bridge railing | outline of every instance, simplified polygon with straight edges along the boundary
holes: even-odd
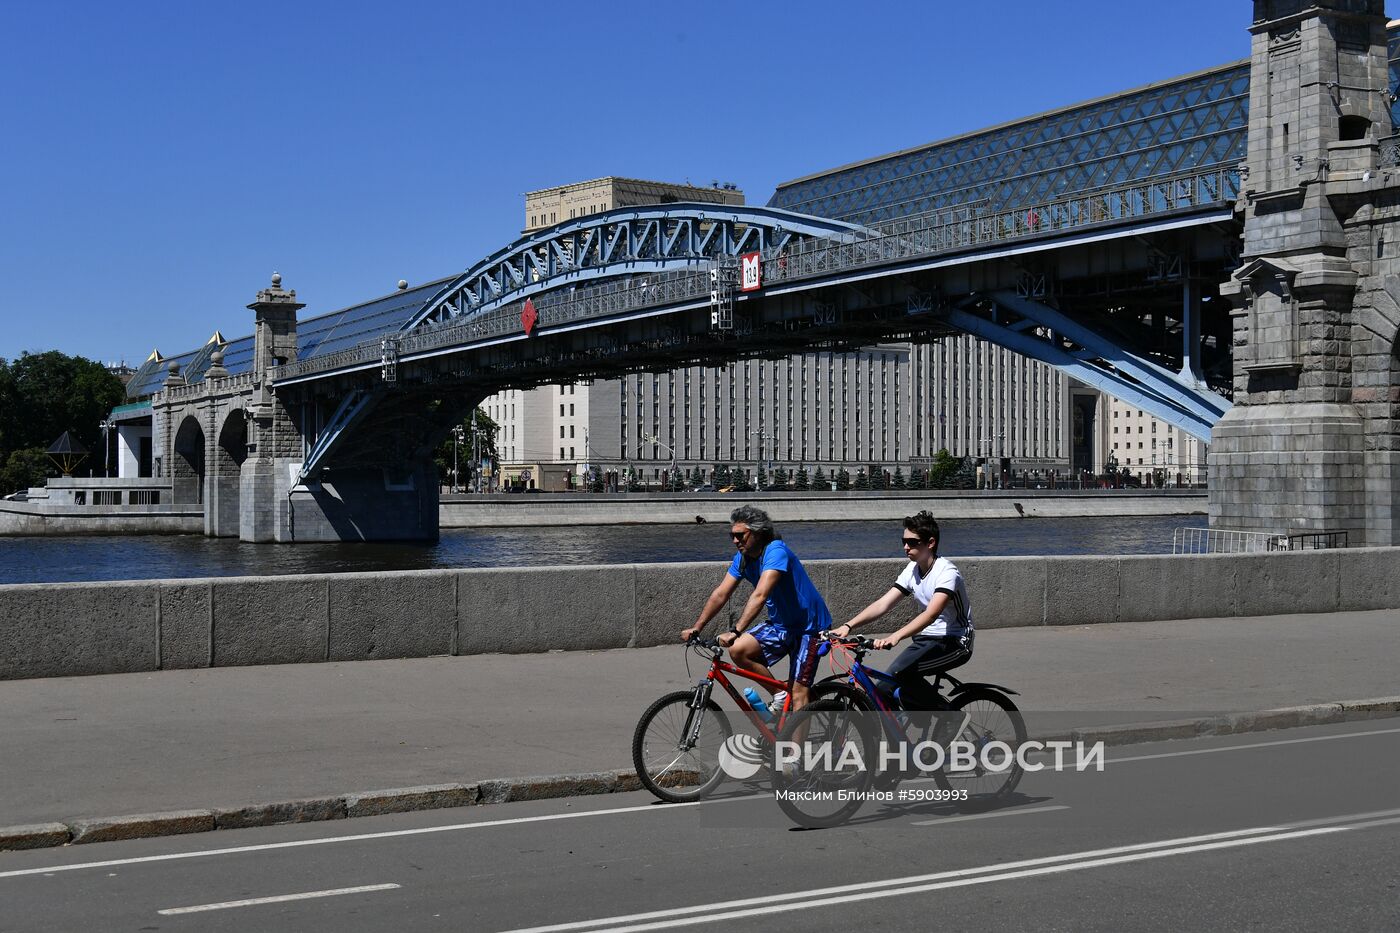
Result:
[[[1128,186],[1084,192],[1069,198],[972,216],[924,215],[886,222],[846,240],[811,239],[763,252],[763,284],[819,278],[852,270],[979,248],[1229,203],[1239,195],[1239,180],[1236,168],[1217,168],[1136,183]],[[705,300],[711,288],[707,269],[638,274],[624,280],[574,288],[537,298],[534,302],[542,328],[645,309]],[[521,332],[518,302],[484,314],[433,325],[424,325],[401,339],[400,356],[442,349]],[[273,382],[379,362],[381,342],[375,337],[359,345],[325,356],[286,364],[276,371]]]
[[[930,255],[978,249],[1011,241],[1056,234],[1101,225],[1229,203],[1239,195],[1239,181],[1236,169],[1220,168],[1143,182],[1130,186],[1086,192],[1061,200],[968,217],[905,218],[876,225],[870,233],[843,244],[821,239],[800,242],[774,255],[777,261],[765,263],[764,282],[788,280]]]

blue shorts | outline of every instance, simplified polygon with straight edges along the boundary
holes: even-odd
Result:
[[[820,642],[815,632],[805,632],[791,633],[769,621],[748,629],[747,634],[752,634],[759,643],[764,664],[770,667],[785,657],[791,656],[794,682],[809,686],[813,683],[820,658],[819,648]]]

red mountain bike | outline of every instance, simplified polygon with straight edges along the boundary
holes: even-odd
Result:
[[[634,765],[642,785],[660,799],[671,802],[685,802],[699,799],[712,792],[726,776],[720,765],[721,754],[734,729],[712,696],[716,684],[720,684],[755,727],[760,737],[752,755],[768,756],[791,706],[792,680],[782,681],[745,671],[722,659],[725,650],[716,640],[696,637],[687,643],[687,651],[709,659],[709,671],[693,688],[669,693],[655,700],[641,716],[633,736],[632,751]],[[749,679],[773,691],[781,689],[789,693],[783,709],[774,710],[775,722],[769,723],[749,705],[727,675]]]

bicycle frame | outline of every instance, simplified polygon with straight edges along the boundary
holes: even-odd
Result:
[[[894,741],[900,741],[905,735],[895,716],[896,710],[885,702],[884,695],[875,685],[874,678],[889,684],[891,695],[896,682],[893,677],[878,669],[868,667],[858,658],[853,658],[851,667],[848,672],[850,680],[868,696],[881,714],[881,721],[889,738]]]
[[[692,702],[692,709],[700,709],[711,696],[714,684],[721,685],[737,705],[749,718],[767,742],[774,742],[790,707],[793,682],[791,674],[788,680],[784,681],[747,671],[721,659],[719,653],[713,653],[711,666],[704,679],[697,683],[695,697]],[[782,710],[775,711],[775,720],[772,726],[756,712],[725,674],[731,674],[753,681],[774,691],[781,689],[788,691],[788,699]]]
[[[892,695],[898,682],[886,672],[863,664],[863,656],[869,648],[857,648],[851,658],[851,665],[847,672],[849,681],[864,692],[875,706],[880,715],[881,724],[890,741],[899,742],[906,738],[903,726],[895,714],[900,711],[885,703],[885,695]],[[932,686],[942,697],[942,684],[945,679],[954,685],[954,695],[965,686],[946,672],[941,672],[935,676]],[[887,694],[876,688],[876,679],[888,685]],[[961,730],[966,724],[968,717],[964,716],[962,724],[957,728]],[[1005,692],[1015,692],[998,687]]]

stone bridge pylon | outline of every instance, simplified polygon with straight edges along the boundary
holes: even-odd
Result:
[[[1384,0],[1255,0],[1252,34],[1248,153],[1237,210],[1245,216],[1243,263],[1221,291],[1233,304],[1234,406],[1216,426],[1210,456],[1211,523],[1222,527],[1277,532],[1347,531],[1351,544],[1393,545],[1400,542],[1400,349],[1400,169],[1394,151]]]
[[[161,391],[152,396],[152,413],[158,449],[162,450],[176,504],[203,504],[206,535],[256,542],[335,541],[400,539],[433,540],[438,534],[438,484],[429,454],[452,420],[444,414],[410,416],[390,408],[387,429],[370,433],[360,447],[384,451],[376,462],[346,462],[311,479],[301,474],[307,453],[327,424],[337,399],[303,390],[274,392],[275,368],[297,359],[297,312],[304,307],[274,273],[271,286],[260,291],[249,308],[255,315],[251,370],[231,376],[224,366],[224,350],[215,344],[202,380],[188,385],[174,363]],[[459,413],[470,408],[485,393],[453,392],[451,400],[414,398],[410,404]],[[408,452],[401,438],[405,433],[413,435]],[[320,386],[322,393],[336,390],[334,384]]]

